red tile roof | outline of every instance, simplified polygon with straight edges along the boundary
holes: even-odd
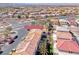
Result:
[[[23,28],[28,29],[41,29],[42,31],[43,27],[44,26],[38,25],[27,25]]]
[[[79,53],[79,46],[76,41],[71,40],[73,39],[65,40],[60,38],[58,38],[57,41],[57,46],[58,50],[69,52]],[[69,34],[65,33],[67,34],[65,35],[66,37],[64,38],[67,38],[65,39],[70,38],[66,36],[67,35]],[[60,36],[63,35],[64,37],[64,34],[61,33]]]
[[[27,36],[26,37],[25,41],[24,41],[21,43],[20,44],[16,49],[16,52],[12,54],[17,55],[19,54],[24,55],[31,55],[35,54],[38,44],[39,41],[41,36],[42,30],[38,29],[34,29],[36,30],[31,30]]]
[[[63,41],[62,39],[62,41],[60,40],[57,41],[58,45],[57,43],[57,48],[60,50],[69,52],[70,51],[75,53],[79,53],[79,46],[75,41],[71,40],[70,41],[68,40]]]
[[[58,33],[57,31],[57,36],[58,40],[60,38],[68,39],[72,39],[72,37],[70,33],[69,32],[65,32],[59,31]]]

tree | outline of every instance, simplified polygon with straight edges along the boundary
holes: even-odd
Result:
[[[47,20],[49,25],[48,26],[48,34],[49,32],[48,37],[49,42],[48,45],[48,49],[47,47],[48,53],[49,55],[53,54],[53,33],[54,27],[53,27],[51,22],[49,18],[48,20]]]
[[[12,27],[10,26],[6,28],[6,30],[11,31],[12,29]]]
[[[35,25],[36,23],[35,19],[34,21],[33,19],[32,24]]]
[[[6,39],[8,36],[8,31],[4,31],[3,34],[5,37]]]
[[[7,38],[9,33],[11,32],[12,28],[13,27],[7,27],[3,33],[5,37],[6,38]]]
[[[45,55],[47,54],[46,43],[46,38],[42,38],[44,39],[40,46],[40,51],[39,49],[40,53],[40,54]]]
[[[49,38],[49,42],[47,42],[47,50],[49,55],[52,55],[53,53],[53,37],[51,33],[50,32]]]
[[[19,18],[21,18],[21,15],[16,16]]]

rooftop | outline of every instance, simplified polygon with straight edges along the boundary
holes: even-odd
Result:
[[[73,53],[79,53],[79,46],[76,41],[72,40],[72,38],[75,39],[75,38],[72,37],[72,35],[69,32],[57,32],[57,35],[59,38],[57,38],[57,47],[59,51],[64,51],[64,52],[73,52]],[[64,39],[64,38],[66,38]],[[62,38],[63,37],[63,38]],[[65,40],[66,39],[66,40]],[[68,39],[68,40],[67,40]]]
[[[31,55],[35,54],[36,49],[41,36],[42,31],[39,29],[33,29],[33,31],[32,29],[26,37],[25,40],[20,43],[16,49],[16,52],[12,53],[15,55],[17,54],[18,56],[18,54],[25,55]]]

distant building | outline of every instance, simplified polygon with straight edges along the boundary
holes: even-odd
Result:
[[[59,20],[58,18],[52,18],[51,21],[52,25],[60,25]]]
[[[68,22],[70,25],[77,26],[76,19],[75,15],[73,14],[69,14],[67,17]]]

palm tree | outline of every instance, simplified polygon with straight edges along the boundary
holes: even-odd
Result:
[[[12,28],[13,27],[7,27],[3,33],[5,37],[6,38],[7,38],[9,33],[11,32]]]
[[[53,31],[54,29],[50,20],[49,18],[48,21],[48,25],[49,23],[48,27],[48,31],[49,35],[48,33],[48,39],[50,43],[49,44],[48,52],[49,54],[53,54]]]
[[[44,38],[42,39],[44,40],[41,44],[39,52],[40,50],[40,54],[45,55],[47,54],[46,43],[46,38]]]

